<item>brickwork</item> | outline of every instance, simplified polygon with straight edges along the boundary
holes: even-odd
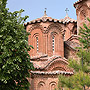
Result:
[[[90,17],[90,0],[83,0],[79,3],[75,3],[74,5],[76,9],[77,19],[78,23],[77,21],[77,32],[79,33],[80,26],[83,27],[83,23],[87,23],[85,24],[89,25],[89,23],[87,19],[87,17]]]
[[[48,22],[44,22],[28,24],[26,27],[27,32],[28,32],[32,35],[29,35],[28,40],[29,45],[31,45],[35,48],[33,49],[32,49],[29,53],[31,57],[31,61],[33,64],[35,68],[35,70],[31,75],[32,79],[31,77],[29,80],[31,84],[30,90],[52,90],[57,87],[58,79],[58,75],[61,74],[70,75],[70,73],[73,74],[72,70],[71,70],[68,68],[67,67],[68,62],[67,61],[64,57],[65,56],[64,53],[66,52],[64,48],[64,41],[68,40],[73,34],[75,32],[76,22],[72,23],[67,23],[65,24],[57,22],[56,23],[52,21],[53,22],[46,21]],[[67,19],[69,19],[69,17],[64,17]],[[54,42],[54,51],[53,48],[53,44]],[[53,42],[53,37],[54,37],[54,41]],[[37,43],[37,39],[38,37],[38,41]],[[38,48],[37,46],[38,43]],[[71,51],[70,52],[71,54]]]
[[[31,85],[30,90],[55,90],[53,89],[57,88],[58,82],[58,77],[57,79],[58,75],[33,75],[34,78],[31,80],[31,83],[32,87]],[[35,87],[33,87],[34,84]],[[64,90],[66,90],[65,88]],[[68,76],[68,75],[67,74],[67,76]]]
[[[28,79],[31,85],[30,88],[30,90],[53,90],[57,87],[58,79],[58,75],[62,74],[68,76],[70,76],[74,74],[72,69],[71,69],[67,67],[68,63],[68,59],[70,58],[74,59],[79,60],[79,59],[76,54],[77,52],[75,48],[75,47],[79,47],[79,43],[77,34],[79,33],[79,26],[82,26],[82,24],[84,21],[87,25],[88,23],[85,17],[90,17],[90,0],[80,0],[74,4],[75,9],[76,7],[77,20],[71,19],[68,15],[63,19],[57,20],[59,19],[54,19],[50,17],[47,16],[46,11],[44,12],[44,16],[42,17],[29,22],[25,23],[25,25],[27,32],[28,32],[32,35],[29,35],[28,40],[29,45],[31,45],[35,48],[30,50],[29,54],[31,57],[31,61],[33,64],[35,68],[35,70],[34,71],[30,71],[31,76],[32,77]],[[66,90],[68,89],[63,89]]]
[[[28,40],[29,44],[33,46],[35,48],[33,49],[29,52],[31,56],[34,56],[38,53],[47,54],[48,56],[57,55],[61,55],[63,58],[64,54],[64,50],[63,46],[64,48],[63,39],[63,34],[62,36],[63,28],[63,24],[61,27],[61,24],[56,23],[56,24],[52,22],[53,23],[49,23],[48,22],[44,23],[40,23],[33,25],[28,25],[27,27],[27,31],[30,32],[31,35],[29,36]],[[53,53],[52,48],[52,36],[54,33],[55,41],[56,42],[58,43],[55,43],[55,47],[55,51]],[[36,44],[36,37],[38,37],[39,50],[37,53]]]

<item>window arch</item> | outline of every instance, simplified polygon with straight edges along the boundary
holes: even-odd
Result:
[[[35,49],[33,49],[30,51],[32,56],[34,56],[39,55],[39,54],[44,52],[43,47],[44,45],[43,40],[44,42],[43,35],[43,34],[41,30],[42,29],[36,28],[31,32],[30,39],[30,41],[29,41],[34,48]]]
[[[40,34],[39,33],[35,33],[33,36],[33,41],[34,53],[35,53],[39,52],[39,48],[40,42],[39,43],[40,39]]]
[[[64,48],[59,48],[63,46],[63,35],[61,31],[63,31],[59,28],[61,27],[53,26],[49,28],[48,37],[47,35],[48,41],[47,52],[49,56],[55,55],[59,55],[63,56],[63,51],[62,53],[63,49]]]

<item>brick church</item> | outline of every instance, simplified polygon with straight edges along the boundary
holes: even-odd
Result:
[[[30,90],[54,90],[55,87],[56,89],[58,82],[58,75],[62,74],[68,76],[70,76],[74,74],[72,69],[71,69],[67,67],[68,63],[68,59],[70,58],[75,59],[77,60],[78,58],[76,54],[76,49],[74,48],[79,46],[78,42],[79,44],[78,38],[79,28],[81,25],[82,27],[84,22],[89,25],[89,23],[86,18],[89,17],[90,17],[90,0],[80,0],[73,4],[76,10],[77,20],[72,19],[66,14],[65,18],[61,19],[55,19],[51,17],[47,16],[46,10],[45,9],[44,14],[42,17],[29,22],[25,23],[25,26],[28,33],[29,31],[31,35],[29,35],[28,40],[29,45],[32,45],[34,48],[29,53],[31,57],[31,60],[30,60],[33,64],[35,68],[35,70],[34,71],[30,71],[31,77],[29,80],[31,85],[30,88]]]

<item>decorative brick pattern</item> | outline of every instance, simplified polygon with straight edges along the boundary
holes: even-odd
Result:
[[[28,40],[29,45],[31,45],[35,48],[30,50],[32,51],[29,51],[30,57],[31,55],[31,60],[30,60],[33,64],[35,68],[35,70],[34,71],[30,71],[31,78],[28,79],[31,85],[30,90],[52,90],[55,88],[56,88],[58,81],[58,75],[62,74],[68,76],[70,76],[74,74],[72,69],[68,67],[67,68],[68,63],[68,59],[70,58],[74,59],[79,60],[79,59],[76,54],[77,52],[76,47],[79,47],[78,35],[79,31],[79,26],[82,26],[82,23],[85,22],[88,26],[89,24],[86,19],[86,17],[90,17],[90,0],[80,0],[74,4],[75,9],[76,7],[77,20],[71,19],[68,15],[63,19],[57,20],[59,19],[54,19],[50,17],[47,16],[46,11],[43,13],[45,13],[43,17],[36,19],[32,21],[28,22],[24,24],[26,28],[27,32],[28,32],[32,35],[29,35]],[[37,37],[38,39],[38,44],[37,41]]]

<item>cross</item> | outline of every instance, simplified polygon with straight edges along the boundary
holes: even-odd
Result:
[[[45,8],[44,15],[45,16],[47,16],[46,12],[47,8]]]
[[[48,8],[45,8],[45,12],[47,9]]]
[[[68,15],[68,11],[69,11],[67,7],[66,9],[65,12],[66,10],[66,15]]]

